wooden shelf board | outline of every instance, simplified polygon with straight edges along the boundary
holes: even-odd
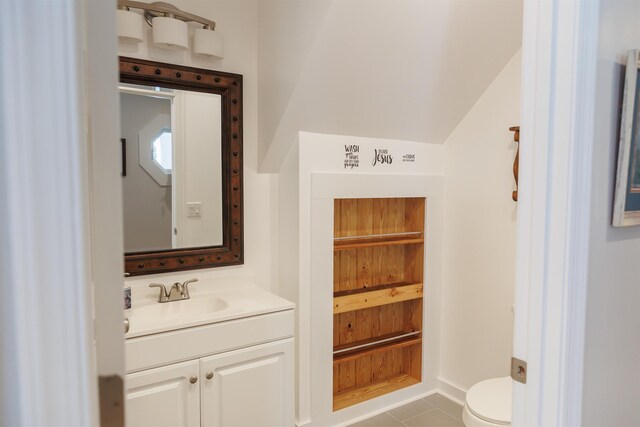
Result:
[[[394,349],[398,349],[414,345],[422,345],[422,340],[421,336],[413,337],[408,337],[401,340],[384,343],[362,349],[355,349],[354,351],[337,354],[333,358],[333,365],[361,358],[365,356],[389,351]]]
[[[373,383],[357,389],[335,395],[333,401],[333,410],[334,412],[356,404],[406,387],[420,383],[420,381],[408,375],[401,375],[384,381]]]
[[[423,294],[423,283],[416,283],[408,285],[398,286],[383,289],[366,291],[335,297],[333,301],[335,314],[399,302],[415,299],[422,298]]]
[[[381,344],[391,344],[402,339],[420,337],[421,331],[402,331],[378,336],[341,345],[334,346],[333,351],[335,356],[346,353],[352,349],[358,349],[363,351],[368,348]]]
[[[424,237],[422,232],[411,232],[409,233],[383,234],[378,235],[360,236],[334,238],[334,251],[361,248],[387,246],[398,245],[417,244],[424,243]]]
[[[394,240],[410,238],[419,238],[423,237],[423,232],[419,231],[415,231],[413,232],[403,232],[393,233],[379,234],[375,234],[352,236],[348,236],[334,237],[334,243],[367,241],[386,240]]]
[[[397,282],[379,285],[370,286],[356,289],[352,289],[340,291],[335,291],[333,297],[341,297],[349,295],[353,295],[375,291],[387,289],[409,285],[412,283],[404,281],[402,282]]]

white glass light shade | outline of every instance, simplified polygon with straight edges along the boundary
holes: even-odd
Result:
[[[197,29],[194,31],[193,44],[193,53],[197,54],[210,56],[222,59],[224,55],[224,36],[218,32],[207,29]]]
[[[126,10],[117,10],[117,33],[120,42],[137,43],[142,42],[144,28],[142,15],[138,13]]]
[[[166,17],[155,17],[152,19],[153,33],[153,41],[156,46],[174,50],[184,50],[188,48],[188,28],[186,22],[177,19]]]

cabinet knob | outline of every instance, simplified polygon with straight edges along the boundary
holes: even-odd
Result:
[[[209,380],[211,380],[212,379],[214,375],[213,372],[209,372],[206,374],[206,378]]]
[[[197,376],[191,376],[190,378],[190,382],[191,384],[195,384],[196,383],[198,379]]]

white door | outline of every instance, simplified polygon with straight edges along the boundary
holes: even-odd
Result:
[[[290,339],[243,349],[201,359],[202,393],[202,427],[289,427],[294,425],[293,412],[293,340]]]
[[[153,369],[127,375],[126,380],[126,426],[131,427],[198,427],[200,423],[200,379],[198,375],[199,362],[196,360]]]

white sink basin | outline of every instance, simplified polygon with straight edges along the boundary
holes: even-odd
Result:
[[[186,316],[198,316],[204,314],[211,314],[225,309],[229,307],[228,303],[220,298],[209,296],[205,296],[197,298],[192,298],[185,300],[160,303],[140,307],[131,311],[131,320],[138,318],[160,318],[169,319],[182,318]]]
[[[191,298],[187,300],[175,301],[163,303],[157,302],[157,294],[154,290],[150,292],[143,288],[146,292],[137,297],[133,293],[132,308],[124,314],[129,320],[129,330],[125,335],[126,339],[197,326],[267,313],[290,309],[294,307],[292,303],[255,286],[239,286],[232,283],[225,286],[212,286],[202,282],[191,290]]]

